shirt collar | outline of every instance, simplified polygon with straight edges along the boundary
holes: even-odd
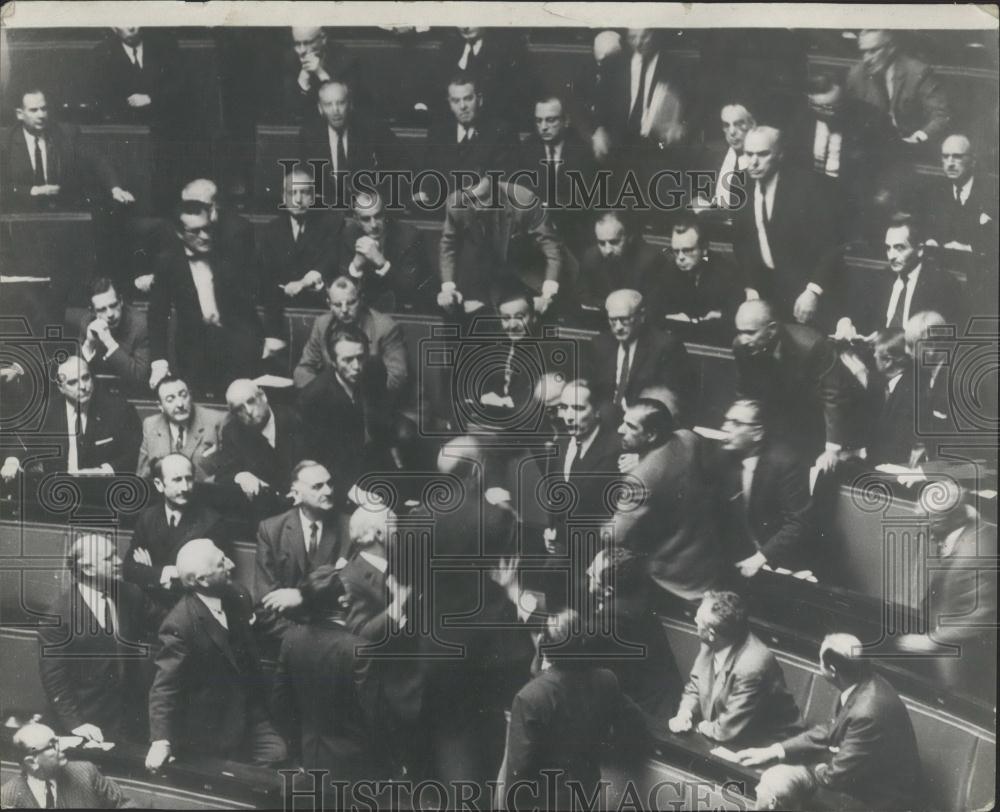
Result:
[[[83,581],[77,581],[77,587],[87,603],[95,606],[99,605],[99,602],[104,599],[106,593],[99,590],[90,584]]]
[[[261,429],[261,434],[266,438],[270,440],[276,441],[276,425],[273,410],[269,410],[269,416],[267,421]]]
[[[753,473],[759,461],[759,454],[752,454],[752,455],[745,457],[742,461],[742,467],[752,473]]]
[[[897,276],[897,282],[903,282],[908,285],[911,281],[915,283],[922,268],[922,262],[912,269],[905,277],[905,281],[903,276]]]
[[[845,706],[849,698],[854,691],[857,687],[857,683],[850,686],[843,691],[840,696],[841,706]]]
[[[30,790],[35,797],[41,808],[45,808],[45,804],[47,789],[47,782],[32,775],[24,773]],[[56,780],[51,780],[53,797],[57,798],[58,789]]]
[[[165,502],[164,505],[165,514],[169,524],[172,516],[176,515],[178,519],[178,523],[183,516],[182,512],[178,509],[169,505],[169,504]]]
[[[200,592],[195,592],[197,598],[201,600],[206,607],[215,614],[224,614],[224,611],[221,598],[211,595],[207,595]]]
[[[387,560],[381,556],[367,550],[361,550],[358,554],[379,571],[380,573],[385,574],[387,567]]]
[[[25,127],[21,127],[27,145],[29,149],[33,150],[35,141],[37,139],[43,147],[46,143],[45,132],[37,134],[28,131]]]
[[[600,426],[599,422],[583,440],[577,440],[578,452],[578,459],[584,457],[589,449],[593,444],[600,430]]]
[[[975,177],[974,175],[969,177],[967,181],[961,187],[955,186],[959,194],[960,198],[967,200],[969,195],[971,194],[971,190]]]
[[[891,394],[898,384],[902,377],[903,373],[900,371],[888,379],[886,384],[888,389]]]
[[[717,675],[729,656],[733,648],[732,644],[731,644],[713,653],[714,665],[716,673]]]
[[[310,534],[310,525],[314,523],[317,525],[317,538],[322,537],[322,531],[323,521],[320,519],[314,520],[310,520],[304,511],[300,508],[298,512],[304,538],[308,539]]]

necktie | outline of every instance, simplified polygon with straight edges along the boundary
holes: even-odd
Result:
[[[504,375],[504,384],[503,395],[507,397],[510,393],[510,389],[513,372],[513,364],[515,349],[516,345],[512,343],[505,362]]]
[[[648,63],[644,56],[640,69],[638,89],[633,105],[628,118],[627,127],[628,131],[633,134],[639,134],[641,130],[642,117],[644,109],[646,90],[646,75]]]
[[[114,632],[114,624],[113,615],[110,598],[107,592],[103,591],[101,594],[102,598],[103,612],[103,623],[105,632],[110,634]]]
[[[572,471],[572,467],[577,458],[579,450],[579,444],[576,437],[572,437],[569,441],[564,468],[564,481],[569,482],[570,476]]]
[[[293,239],[297,242],[301,237],[304,231],[304,227],[305,223],[304,218],[298,217],[293,217]]]
[[[169,515],[169,519],[168,523],[171,528],[176,528],[179,523],[179,518],[177,512],[171,512]]]
[[[130,46],[131,56],[132,62],[134,67],[139,70],[143,70],[139,60],[138,51],[138,46]]]
[[[77,438],[81,438],[83,435],[82,410],[79,407],[75,411],[75,434]]]
[[[46,184],[45,170],[41,147],[41,138],[35,135],[34,140],[34,175],[33,184],[37,186]]]
[[[614,404],[616,407],[620,405],[625,393],[630,373],[630,347],[622,345],[624,355],[618,380],[615,393]]]
[[[45,809],[56,809],[53,787],[53,783],[50,781],[46,781]]]
[[[555,158],[555,152],[553,146],[549,144],[550,145],[546,145],[547,160],[550,162],[554,162]]]
[[[962,199],[961,189],[957,186],[954,186],[954,197],[959,206],[964,206],[964,202]]]
[[[342,172],[347,172],[347,159],[345,143],[344,143],[346,131],[339,131],[337,134],[337,171]]]
[[[309,524],[310,533],[307,545],[307,554],[311,561],[318,547],[318,523],[313,522]]]
[[[887,328],[891,330],[901,330],[903,326],[903,318],[905,307],[909,274],[900,274],[898,281],[902,283],[898,296],[896,300],[896,305],[887,325]]]
[[[174,449],[177,453],[183,451],[185,444],[185,428],[182,426],[178,428]]]

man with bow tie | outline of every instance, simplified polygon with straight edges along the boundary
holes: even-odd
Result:
[[[261,361],[279,353],[285,342],[276,337],[265,338],[254,295],[255,286],[247,276],[251,269],[234,267],[230,257],[216,251],[216,236],[209,211],[200,201],[181,204],[177,218],[175,236],[156,260],[149,310],[149,323],[152,363],[150,386],[154,387],[168,372],[174,371],[200,392],[219,392],[226,382],[238,377],[253,377],[261,366]],[[177,370],[172,370],[167,360],[169,327],[171,319],[176,319],[174,350]]]

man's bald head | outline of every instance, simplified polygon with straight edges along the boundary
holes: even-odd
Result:
[[[595,36],[593,46],[594,59],[599,63],[603,62],[607,58],[616,56],[620,54],[622,50],[622,44],[620,34],[614,31],[602,31]]]
[[[964,185],[973,173],[975,165],[975,157],[971,141],[965,134],[951,134],[942,141],[941,154],[942,167],[946,177],[955,185]]]
[[[95,533],[87,533],[76,539],[69,550],[69,561],[70,569],[76,579],[88,582],[98,582],[106,586],[112,581],[120,579],[122,563],[113,540],[107,535]]]
[[[56,779],[67,762],[66,756],[61,752],[55,732],[49,726],[36,722],[29,722],[17,730],[12,739],[21,757],[21,763],[26,773],[42,781]]]
[[[757,299],[745,302],[738,308],[735,318],[735,325],[737,333],[736,344],[744,348],[754,355],[760,355],[771,351],[776,343],[779,331],[779,325],[772,307],[767,301]]]
[[[177,551],[176,566],[179,580],[186,588],[208,594],[219,594],[228,582],[233,565],[223,551],[218,548],[211,539],[199,538],[187,542]]]
[[[351,516],[349,524],[349,536],[352,543],[362,546],[367,546],[378,543],[387,545],[395,527],[397,519],[396,514],[386,506],[382,505],[360,506]]]
[[[237,379],[230,384],[226,391],[226,401],[230,410],[240,422],[249,427],[256,428],[263,428],[270,416],[270,409],[266,394],[257,384],[248,379]]]
[[[744,154],[748,160],[747,171],[752,179],[759,182],[768,181],[778,170],[782,156],[782,136],[779,130],[770,126],[756,126],[747,132],[744,141]]]
[[[643,298],[641,293],[632,289],[618,289],[607,296],[605,303],[605,308],[611,332],[619,342],[625,343],[630,342],[634,339],[643,321]]]
[[[750,329],[756,330],[776,320],[773,308],[766,300],[757,299],[742,303],[736,313],[737,330]]]
[[[204,204],[210,206],[215,204],[218,191],[218,188],[215,182],[206,178],[199,178],[191,181],[182,188],[181,197],[182,201],[196,201]]]
[[[94,389],[94,382],[88,363],[81,357],[74,355],[68,357],[57,366],[55,372],[55,383],[60,393],[76,407],[86,407],[92,396]]]
[[[439,473],[465,478],[470,475],[482,461],[482,450],[479,443],[474,437],[468,436],[453,438],[443,445],[438,455],[437,465]]]

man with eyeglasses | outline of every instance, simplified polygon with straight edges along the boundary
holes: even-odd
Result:
[[[115,781],[104,776],[93,763],[82,761],[70,761],[62,751],[59,740],[51,729],[43,724],[32,722],[23,726],[14,734],[13,741],[20,755],[21,774],[9,779],[0,790],[0,806],[6,809],[41,808],[51,809],[60,808],[102,809],[117,808],[138,808],[138,804],[127,798]]]

